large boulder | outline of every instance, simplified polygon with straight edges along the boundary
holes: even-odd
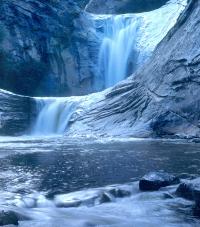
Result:
[[[179,179],[176,177],[174,175],[163,172],[152,172],[148,174],[147,174],[143,177],[142,178],[139,182],[139,187],[141,191],[151,191],[158,190],[162,187],[164,187],[179,183]]]
[[[17,222],[19,221],[18,218],[17,214],[15,212],[11,211],[1,211],[0,214],[0,226],[11,225],[16,225],[20,224]]]
[[[177,195],[186,199],[193,200],[195,201],[195,204],[193,208],[193,214],[196,216],[200,217],[200,178],[198,178],[193,180],[187,181],[186,181],[180,184],[176,191],[176,193]]]

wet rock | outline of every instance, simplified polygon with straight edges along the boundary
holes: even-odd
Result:
[[[123,188],[114,188],[110,190],[109,189],[109,193],[113,195],[113,196],[117,198],[121,198],[126,197],[131,195],[131,191],[127,189]]]
[[[1,211],[0,214],[0,226],[11,225],[16,225],[20,224],[17,222],[19,221],[18,218],[17,214],[15,212],[11,211]]]
[[[193,215],[196,217],[200,217],[200,203],[195,203],[195,205],[193,209]]]
[[[195,138],[190,140],[192,141],[190,142],[195,143],[200,143],[200,139],[199,138]]]
[[[57,200],[56,205],[56,207],[61,208],[66,208],[75,207],[79,207],[81,205],[81,201],[71,201],[67,202],[63,201],[64,202],[60,201],[58,202]]]
[[[191,185],[187,183],[181,183],[178,187],[176,191],[176,193],[177,195],[186,199],[192,200],[193,198],[193,192],[192,185]]]
[[[110,194],[106,192],[102,193],[102,194],[99,201],[100,205],[102,203],[106,203],[114,201],[113,200],[113,199],[111,195],[112,194]]]
[[[12,136],[16,135],[20,135],[27,131],[29,128],[32,122],[35,118],[35,115],[36,107],[34,99],[25,96],[21,96],[2,90],[0,90],[0,135]]]
[[[71,207],[88,206],[93,206],[98,204],[107,203],[115,201],[116,198],[121,198],[129,196],[131,196],[133,189],[133,184],[128,184],[126,185],[116,185],[108,186],[103,188],[99,188],[74,192],[66,194],[62,194],[54,196],[54,202],[57,207],[63,207],[67,208]],[[138,192],[138,187],[137,190]]]
[[[199,178],[192,180],[181,183],[177,189],[176,192],[177,195],[186,199],[190,200],[194,200],[195,202],[195,204],[193,208],[193,215],[197,217],[200,217],[200,178]]]
[[[163,195],[165,199],[173,199],[175,197],[170,193],[164,193],[164,195]]]
[[[158,190],[162,187],[164,187],[175,184],[179,183],[179,179],[176,177],[174,175],[162,172],[151,172],[143,177],[139,182],[139,186],[140,190],[145,191],[151,191]]]
[[[198,178],[193,180],[187,181],[186,181],[180,184],[178,187],[176,191],[176,195],[177,195],[186,199],[193,200],[195,200],[198,204],[200,201],[200,178]]]
[[[95,204],[96,199],[99,199],[101,195],[101,192],[97,189],[98,190],[94,189],[95,190],[91,190],[74,192],[67,194],[59,195],[55,196],[55,205],[58,207],[66,207],[64,208],[73,207],[77,207],[83,205],[90,206]]]

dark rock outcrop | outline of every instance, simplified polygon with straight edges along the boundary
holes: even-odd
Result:
[[[92,13],[101,14],[115,14],[134,13],[143,12],[153,10],[158,8],[167,3],[168,0],[124,0],[126,1],[118,0],[90,0],[90,1],[86,8],[87,11]]]
[[[82,134],[85,130],[94,132],[101,135],[118,135],[140,137],[191,138],[200,136],[200,41],[200,28],[199,24],[200,18],[200,0],[191,0],[185,10],[179,18],[177,23],[174,27],[161,42],[156,49],[151,59],[130,78],[124,81],[105,93],[105,99],[102,95],[102,101],[98,103],[94,103],[90,108],[77,116],[68,132]]]
[[[18,220],[19,222],[18,217],[15,213],[16,212],[10,211],[1,211],[0,214],[0,226],[11,225],[16,225],[20,224],[18,222]]]
[[[199,217],[200,217],[200,178],[198,178],[196,179],[184,182],[180,184],[176,191],[176,194],[179,196],[189,200],[194,200],[195,202],[195,204],[193,208],[193,215]]]
[[[177,189],[176,192],[177,195],[186,199],[198,201],[196,202],[200,202],[200,178],[197,178],[193,180],[186,181],[180,184]]]
[[[35,103],[34,99],[27,97],[18,95],[1,90],[0,91],[0,135],[9,135],[11,136],[16,135],[20,135],[26,132],[29,128],[35,116]]]
[[[0,79],[0,87],[22,95],[37,96],[58,96],[87,94],[92,91],[91,85],[94,73],[93,60],[93,51],[96,52],[97,45],[96,41],[97,39],[91,28],[90,21],[83,10],[88,0],[70,1],[72,0],[49,0],[45,1],[41,0],[2,0],[0,3],[0,66],[1,70]]]
[[[141,191],[151,191],[158,190],[162,187],[171,186],[169,185],[177,184],[179,183],[179,179],[176,177],[174,175],[162,172],[151,172],[143,177],[139,182],[139,187]]]

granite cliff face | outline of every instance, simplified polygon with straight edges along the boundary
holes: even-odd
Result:
[[[89,110],[84,111],[73,119],[68,134],[85,134],[85,132],[93,134],[143,137],[169,137],[171,138],[200,137],[200,56],[200,25],[200,0],[192,0],[180,17],[176,25],[168,34],[159,45],[155,51],[152,58],[143,67],[127,80],[120,83],[111,90],[106,91],[102,96],[102,100],[91,105]]]
[[[22,135],[27,132],[27,131],[30,127],[31,123],[35,120],[36,114],[36,104],[33,98],[28,97],[24,96],[20,96],[3,90],[0,90],[0,135],[7,136],[17,136]]]
[[[89,93],[91,80],[93,73],[91,56],[93,47],[95,48],[95,37],[91,30],[87,30],[90,26],[86,16],[84,14],[83,9],[87,1],[82,0],[76,2],[68,0],[50,0],[46,1],[40,0],[2,0],[0,4],[1,51],[0,60],[2,71],[0,76],[1,78],[0,87],[18,93],[28,95],[61,95],[82,94]],[[90,47],[90,53],[88,50]]]

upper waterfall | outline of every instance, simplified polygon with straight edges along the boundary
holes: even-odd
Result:
[[[125,16],[119,15],[117,16],[112,16],[108,18],[105,22],[104,27],[104,32],[105,36],[102,42],[99,55],[99,67],[102,71],[104,75],[105,85],[106,88],[114,85],[118,82],[124,79],[125,75],[127,75],[128,66],[130,55],[133,62],[134,56],[134,49],[135,49],[137,33],[141,22],[140,18],[135,16]],[[131,73],[133,69],[129,72]]]
[[[104,88],[111,87],[131,74],[149,58],[157,45],[166,35],[168,32],[175,24],[179,15],[185,7],[187,0],[171,0],[164,6],[156,10],[149,12],[133,14],[113,15],[98,15],[90,14],[91,18],[94,22],[94,26],[101,40],[98,57],[98,74],[95,82],[95,87],[97,88],[100,80],[104,79]]]

